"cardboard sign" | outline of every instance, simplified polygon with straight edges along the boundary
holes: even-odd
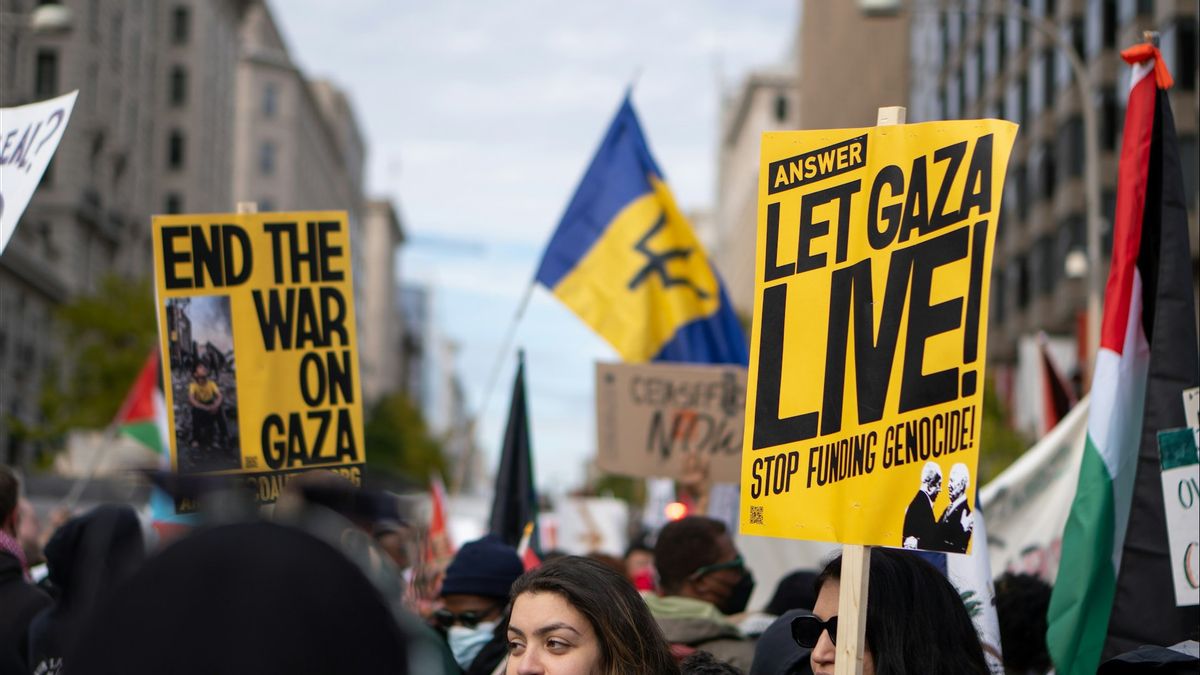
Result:
[[[761,155],[754,316],[742,475],[741,525],[743,533],[868,545],[903,546],[966,553],[974,527],[972,499],[979,443],[992,256],[1005,171],[1016,131],[1014,123],[987,120],[764,134]]]
[[[66,129],[78,92],[77,90],[60,97],[18,107],[0,109],[0,253],[4,250],[41,179]]]
[[[1200,465],[1194,429],[1184,428],[1157,432],[1160,456],[1161,476],[1172,573],[1177,606],[1192,606],[1200,604]]]
[[[689,453],[699,453],[710,457],[709,476],[713,482],[735,482],[739,479],[746,378],[746,369],[736,366],[596,363],[597,432],[598,436],[597,466],[605,471],[626,476],[682,478],[684,473],[684,457]]]
[[[359,486],[365,459],[355,316],[351,276],[350,236],[345,212],[302,212],[292,213],[172,215],[153,218],[156,287],[164,381],[169,422],[172,469],[182,474],[244,475],[262,503],[274,502],[289,477],[313,469],[333,469]],[[193,510],[195,504],[179,503],[179,511]]]

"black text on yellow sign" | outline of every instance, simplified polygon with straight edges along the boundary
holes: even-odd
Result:
[[[1004,174],[1016,127],[1004,121],[964,121],[859,129],[764,134],[761,167],[755,310],[742,473],[742,528],[748,533],[842,542],[899,546],[916,540],[919,547],[949,550],[940,537],[971,532],[969,509],[977,460],[991,259]],[[905,516],[925,477],[936,473],[945,489],[925,488],[931,518],[955,520],[933,536],[903,537]]]
[[[348,228],[344,212],[303,212],[289,213],[163,216],[154,218],[157,289],[163,347],[168,408],[171,418],[173,467],[184,473],[243,474],[265,480],[258,491],[263,501],[273,501],[278,491],[272,475],[317,467],[335,469],[359,483],[364,456]],[[197,399],[196,391],[219,401],[215,407]]]

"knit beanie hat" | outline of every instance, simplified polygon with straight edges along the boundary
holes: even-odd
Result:
[[[523,565],[515,550],[493,534],[464,544],[457,553],[447,569],[440,595],[462,594],[507,599],[512,585],[524,571]]]

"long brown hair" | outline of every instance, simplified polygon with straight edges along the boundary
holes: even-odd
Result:
[[[564,556],[547,562],[519,578],[512,587],[510,607],[521,593],[555,593],[562,597],[588,619],[599,640],[602,672],[611,675],[638,673],[649,675],[678,675],[680,671],[670,652],[669,646],[645,602],[627,578],[595,560],[574,556]]]

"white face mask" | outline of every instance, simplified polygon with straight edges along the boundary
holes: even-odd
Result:
[[[451,626],[447,631],[447,642],[456,661],[465,671],[485,645],[493,639],[495,630],[499,623],[498,621],[491,621],[478,623],[474,629],[459,625]]]

